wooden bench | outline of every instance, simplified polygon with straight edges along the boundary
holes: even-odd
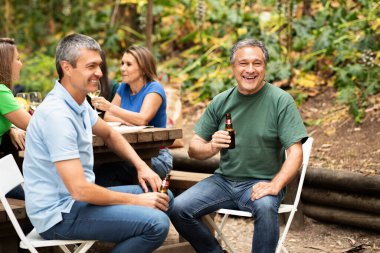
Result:
[[[19,245],[19,239],[7,214],[2,204],[0,202],[0,253],[17,253],[19,248],[18,243]],[[26,217],[25,204],[23,200],[8,199],[10,205],[14,212],[17,219],[20,220],[20,224]]]
[[[212,175],[212,174],[207,173],[189,172],[184,171],[172,170],[170,174],[171,174],[170,185],[170,189],[172,189],[176,192],[178,190],[182,192],[183,191],[189,188],[194,185],[198,182]]]

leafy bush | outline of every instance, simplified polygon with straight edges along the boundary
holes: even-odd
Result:
[[[307,89],[314,89],[319,85],[334,85],[338,92],[339,101],[350,105],[350,110],[358,124],[363,120],[368,96],[380,91],[380,2],[375,0],[341,1],[334,0],[310,1],[311,5],[310,9],[305,11],[304,1],[291,0],[287,1],[261,0],[256,1],[214,0],[164,0],[154,2],[153,52],[158,60],[159,72],[168,73],[172,81],[183,83],[184,98],[193,103],[208,100],[221,91],[235,85],[229,62],[230,47],[239,39],[254,37],[264,41],[269,50],[270,58],[267,68],[266,81],[290,85],[292,94],[299,103],[307,99]],[[0,19],[0,33],[17,39],[20,51],[28,55],[24,65],[21,82],[30,89],[41,89],[45,92],[50,89],[54,79],[54,66],[52,59],[57,41],[70,32],[86,33],[98,40],[108,55],[112,78],[119,79],[118,65],[124,49],[131,44],[145,44],[146,13],[147,9],[146,1],[128,0],[115,1],[111,0],[78,1],[64,0],[31,1],[28,6],[22,0],[7,0],[5,5],[0,5],[0,12],[4,14],[5,19]]]
[[[28,56],[23,62],[23,67],[21,71],[20,81],[19,84],[25,86],[27,91],[41,91],[45,95],[51,90],[54,85],[55,81],[58,77],[55,70],[55,60],[54,58],[38,52]]]

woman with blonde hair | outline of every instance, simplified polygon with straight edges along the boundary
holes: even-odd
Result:
[[[17,161],[19,150],[24,150],[25,144],[25,132],[31,116],[18,104],[11,91],[13,82],[17,81],[19,78],[22,65],[19,54],[13,39],[7,38],[0,38],[0,115],[0,158],[11,153]],[[23,199],[23,192],[21,192],[12,197]],[[18,159],[19,167],[21,162]]]
[[[147,125],[165,129],[167,117],[166,112],[166,97],[164,89],[157,79],[156,62],[152,54],[147,48],[140,46],[132,46],[127,48],[122,58],[120,68],[122,76],[122,82],[117,91],[111,103],[101,97],[92,99],[92,104],[98,109],[106,111],[104,118],[107,121],[120,122],[127,125],[133,125],[140,126]],[[162,179],[172,168],[172,156],[166,147],[162,147],[157,157],[152,158],[152,168]],[[127,173],[119,171],[119,175],[125,175],[117,177],[132,178],[136,172],[127,165],[123,165],[124,169]],[[102,174],[97,177],[101,180],[110,176],[109,168],[105,169],[104,168],[95,170]],[[116,179],[118,185],[131,182]]]

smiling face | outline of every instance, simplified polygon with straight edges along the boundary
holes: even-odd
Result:
[[[21,61],[20,56],[16,47],[15,46],[14,51],[12,65],[12,82],[18,81],[20,77],[20,71],[23,65]]]
[[[129,53],[125,53],[122,58],[121,66],[120,68],[122,76],[122,81],[131,85],[141,84],[145,84],[145,81],[143,77],[141,69],[133,55]]]
[[[80,55],[76,62],[76,67],[74,67],[69,63],[67,61],[63,61],[62,65],[62,69],[64,69],[65,75],[69,81],[70,87],[72,89],[77,93],[85,96],[89,92],[93,92],[99,89],[98,84],[99,80],[102,76],[102,72],[100,68],[102,61],[101,57],[99,52],[93,50],[85,49],[80,49],[81,51]]]
[[[235,60],[232,64],[232,70],[238,85],[237,85],[239,92],[245,95],[250,95],[256,93],[263,87],[265,83],[264,79],[265,79],[266,68],[266,64],[264,54],[262,50],[257,47],[247,46],[241,48],[236,51],[235,56]]]

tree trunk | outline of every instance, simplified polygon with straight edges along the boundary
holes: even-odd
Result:
[[[302,15],[305,16],[311,16],[311,0],[303,0],[303,4]]]
[[[308,216],[315,219],[331,223],[335,223],[347,225],[362,228],[380,231],[380,216],[377,214],[372,214],[349,210],[338,208],[323,206],[319,206],[311,204],[304,203],[303,208],[304,213]]]
[[[334,191],[330,190],[316,188],[305,186],[302,192],[302,197],[303,201],[326,206],[340,207],[348,209],[368,212],[373,213],[380,213],[380,198],[361,194],[355,194],[351,193]]]
[[[146,45],[149,50],[152,51],[152,40],[153,22],[153,0],[148,0],[147,12],[146,21]]]
[[[339,170],[324,169],[316,168],[310,168],[307,172],[305,179],[305,184],[309,186],[315,186],[320,188],[329,189],[333,189],[347,191],[355,193],[359,193],[370,194],[375,196],[379,196],[380,192],[380,176],[370,176],[358,173]]]

